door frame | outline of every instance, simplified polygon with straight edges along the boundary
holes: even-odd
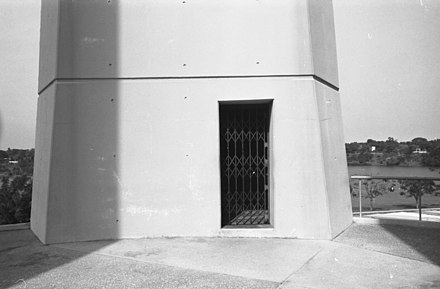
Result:
[[[248,99],[246,100],[226,100],[218,101],[218,113],[217,117],[218,125],[218,131],[217,135],[219,139],[217,140],[218,149],[219,184],[219,221],[220,229],[256,229],[263,228],[261,229],[274,228],[275,212],[274,210],[275,206],[274,189],[273,166],[273,107],[274,99]],[[267,140],[268,144],[268,149],[267,153],[268,161],[268,175],[269,189],[268,196],[269,224],[245,225],[227,225],[223,226],[222,221],[222,171],[220,128],[221,124],[220,113],[221,106],[229,105],[233,105],[237,106],[242,105],[253,105],[256,104],[264,104],[268,105],[269,118],[268,121],[269,123]]]

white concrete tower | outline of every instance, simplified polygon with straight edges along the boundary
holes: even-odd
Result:
[[[332,2],[319,0],[144,0],[43,0],[41,18],[40,66],[35,166],[31,228],[43,243],[119,238],[173,236],[232,236],[289,237],[331,239],[351,224],[351,208],[338,87],[338,78]]]

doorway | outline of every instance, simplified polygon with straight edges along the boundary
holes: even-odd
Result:
[[[272,101],[266,101],[262,103],[237,103],[232,102],[220,103],[220,150],[221,172],[221,213],[222,227],[256,227],[270,224],[269,199],[269,135]]]

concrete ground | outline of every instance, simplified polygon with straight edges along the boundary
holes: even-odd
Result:
[[[378,211],[367,211],[363,212],[363,218],[370,218],[383,220],[387,219],[392,220],[406,220],[419,221],[419,211],[416,209],[411,209],[409,210],[400,210]],[[428,223],[440,223],[440,208],[423,208],[422,211],[422,220],[426,224]],[[359,212],[355,212],[354,215],[359,217]],[[440,224],[437,225],[440,227]],[[435,224],[432,226],[436,226]]]
[[[415,220],[419,220],[419,215],[418,211],[403,211],[399,212],[392,212],[373,214],[368,214],[367,216],[371,218],[386,219],[394,219]],[[422,214],[422,219],[423,221],[434,222],[440,222],[440,210],[436,209],[437,210],[424,210]]]
[[[216,238],[171,238],[81,242],[46,246],[41,244],[29,230],[0,231],[0,288],[297,288],[440,288],[440,228],[379,224],[360,224],[356,223],[332,241],[285,239]]]

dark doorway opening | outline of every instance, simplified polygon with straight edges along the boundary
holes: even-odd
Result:
[[[220,103],[220,150],[221,172],[221,211],[222,227],[228,226],[235,227],[256,227],[270,224],[269,197],[269,132],[272,101],[267,101],[263,103],[238,103],[234,102]]]

